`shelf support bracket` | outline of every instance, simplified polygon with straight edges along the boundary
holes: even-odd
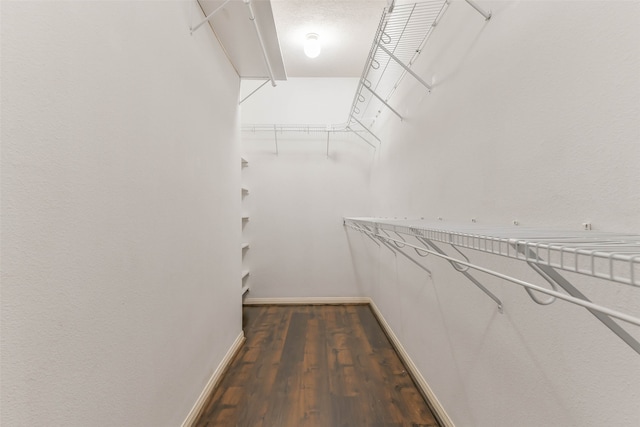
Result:
[[[432,86],[425,82],[425,81],[406,65],[390,51],[382,45],[378,43],[378,47],[381,49],[410,74],[424,86],[429,90],[431,90]]]
[[[371,236],[370,232],[365,231],[363,228],[364,227],[359,224],[351,225],[353,224],[344,224],[362,233],[369,238],[378,246],[380,246],[380,244],[376,239]]]
[[[361,86],[365,88],[373,95],[379,100],[389,109],[397,116],[399,117],[402,122],[403,118],[393,107],[392,107],[381,97],[374,91],[363,82],[361,80]]]
[[[353,116],[350,117],[354,120],[370,134],[379,142],[381,142],[381,141],[370,129],[366,127],[363,123]]]
[[[536,268],[532,268],[546,280],[545,275],[563,289],[570,295],[588,302],[593,302],[567,280],[552,267],[537,262],[544,262],[534,251],[529,248],[519,245],[514,247],[527,258],[532,260]],[[586,309],[635,351],[640,355],[640,343],[609,316],[602,312],[585,307]],[[540,274],[541,270],[544,274]]]
[[[373,148],[375,149],[376,147],[372,144],[365,138],[352,129],[350,126],[346,126],[346,128],[345,129],[351,132],[360,138],[369,145]]]
[[[250,97],[257,92],[268,83],[269,83],[270,80],[267,80],[263,83],[260,86],[254,90],[239,102],[239,106],[240,105]]]
[[[487,12],[485,11],[472,0],[464,0],[471,6],[485,18],[485,20],[490,20],[491,16],[492,16],[491,11]]]
[[[429,269],[424,266],[407,254],[395,244],[392,245],[386,241],[385,241],[383,237],[378,236],[378,239],[388,248],[395,253],[399,253],[405,257],[410,261],[423,270],[432,278],[432,273]]]
[[[203,25],[211,20],[215,14],[225,7],[227,3],[228,3],[232,0],[226,0],[226,1],[203,19],[202,21],[195,26],[190,28],[190,33],[192,34]]]
[[[503,304],[500,299],[485,287],[467,271],[461,267],[461,266],[450,260],[448,261],[456,271],[460,272],[463,275],[473,283],[496,303],[498,307],[499,312],[503,314]],[[447,254],[430,240],[419,236],[415,236],[417,240],[424,244],[428,248],[432,248],[436,252],[442,255],[447,256]]]

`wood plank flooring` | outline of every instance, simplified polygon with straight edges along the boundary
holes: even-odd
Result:
[[[345,306],[248,306],[244,308],[244,317],[246,342],[206,405],[196,426],[201,427],[360,427],[394,427],[399,426],[426,427],[438,426],[434,417],[367,305],[349,305]]]

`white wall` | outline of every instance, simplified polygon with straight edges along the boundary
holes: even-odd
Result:
[[[250,163],[243,173],[243,180],[251,192],[245,199],[245,206],[251,217],[244,230],[251,246],[247,254],[246,262],[251,272],[249,297],[309,297],[362,296],[362,289],[356,279],[341,218],[368,212],[368,189],[370,166],[374,150],[356,137],[339,134],[330,135],[328,158],[326,134],[278,134],[278,156],[273,133],[244,133],[243,135],[243,153]],[[268,123],[289,124],[319,124],[344,123],[358,79],[330,79],[294,78],[280,84],[275,88],[265,87],[242,104],[242,122],[248,124]],[[243,92],[250,92],[251,84],[243,83]]]
[[[239,189],[238,78],[210,31],[205,28],[190,36],[188,31],[191,2],[113,2],[2,2],[2,426],[177,426],[183,421],[213,372],[241,330]]]
[[[376,156],[371,185],[374,216],[403,216],[470,222],[473,217],[481,224],[511,224],[514,219],[525,225],[578,229],[583,221],[592,222],[594,229],[640,234],[640,167],[640,2],[527,1],[481,2],[494,13],[489,23],[463,1],[453,2],[414,68],[422,77],[434,76],[436,84],[431,94],[407,77],[393,103],[407,118],[401,125],[390,113],[377,124],[384,141]],[[521,288],[478,273],[477,277],[505,302],[505,314],[499,314],[494,303],[444,262],[427,258],[424,264],[433,271],[433,277],[357,234],[349,234],[357,269],[365,277],[374,271],[369,291],[457,426],[631,426],[640,424],[640,357],[585,310],[559,301],[547,307],[535,305]],[[595,301],[629,313],[640,313],[640,293],[630,287],[567,274],[574,284]],[[473,262],[543,285],[547,285],[523,264],[467,251]],[[625,326],[640,340],[638,327]]]

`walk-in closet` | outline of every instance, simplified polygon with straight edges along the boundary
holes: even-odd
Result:
[[[640,426],[640,28],[640,0],[280,0],[34,1],[0,0],[1,157],[0,422],[2,426],[330,427],[415,426],[445,427]]]

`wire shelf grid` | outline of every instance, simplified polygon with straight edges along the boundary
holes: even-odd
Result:
[[[470,249],[515,259],[625,284],[640,287],[640,235],[622,234],[593,231],[580,231],[546,230],[524,227],[485,227],[480,225],[432,223],[421,220],[383,220],[375,218],[348,218],[344,220],[365,225],[375,230],[379,229],[419,237],[438,242],[450,244],[457,247]]]
[[[447,0],[430,0],[424,2],[395,6],[391,11],[385,10],[382,17],[360,80],[350,111],[350,120],[354,117],[358,117],[362,121],[371,120],[371,125],[384,105],[371,91],[375,93],[386,102],[390,99],[408,71],[398,61],[410,68],[425,45],[435,26],[442,16],[448,5]],[[384,49],[388,51],[398,59],[393,59]]]

